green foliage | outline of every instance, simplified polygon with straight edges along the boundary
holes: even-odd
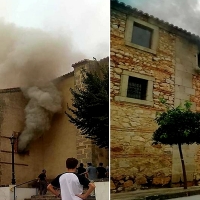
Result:
[[[108,66],[106,66],[101,68],[101,73],[99,74],[96,72],[93,73],[82,70],[84,89],[76,88],[75,90],[71,89],[71,92],[73,96],[72,103],[73,108],[69,108],[67,109],[73,113],[73,115],[69,114],[70,113],[65,112],[69,118],[71,123],[73,123],[81,132],[81,134],[86,136],[86,138],[90,138],[97,146],[102,147],[109,148],[109,73]]]
[[[172,145],[175,144],[191,144],[195,143],[199,144],[200,142],[200,113],[195,113],[190,110],[191,106],[190,102],[186,101],[184,105],[184,107],[179,106],[175,108],[171,108],[164,112],[158,115],[157,116],[155,120],[159,126],[159,128],[155,131],[153,135],[153,139],[155,144],[159,143]]]
[[[166,102],[166,99],[165,99],[163,97],[159,98],[159,99],[162,104],[166,104],[167,100]]]

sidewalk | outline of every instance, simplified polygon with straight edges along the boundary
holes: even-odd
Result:
[[[188,187],[188,189],[183,189],[183,187],[173,188],[154,189],[140,190],[129,192],[115,193],[111,194],[111,196],[110,200],[162,200],[176,198],[182,197],[195,195],[200,194],[200,186],[191,186],[193,187]]]

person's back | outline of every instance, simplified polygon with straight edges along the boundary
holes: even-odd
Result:
[[[89,181],[86,177],[78,174],[76,174],[77,164],[78,164],[78,160],[74,158],[68,158],[66,161],[67,172],[59,175],[48,185],[47,189],[58,197],[60,197],[60,195],[57,189],[60,189],[61,191],[61,196],[62,200],[75,200],[86,199],[90,193],[91,194],[93,190],[94,192],[95,185]],[[83,186],[85,187],[89,187],[87,191],[83,194]]]
[[[45,195],[47,191],[47,187],[46,174],[46,170],[42,170],[42,173],[38,176],[39,184],[39,191],[40,195]]]
[[[97,167],[97,171],[98,177],[97,175],[98,179],[105,178],[106,178],[106,174],[107,172],[105,168],[103,167],[103,163],[99,163],[99,167]]]
[[[83,193],[83,185],[84,185],[88,186],[89,182],[89,180],[87,183],[83,183],[83,179],[82,178],[83,176],[77,174],[71,173],[66,173],[62,175],[61,175],[59,179],[59,180],[61,187],[61,195],[63,199],[72,200],[81,199],[75,195],[79,195]]]
[[[43,172],[38,176],[39,180],[43,181],[46,180],[46,174]]]
[[[85,176],[85,174],[83,174],[87,171],[86,170],[83,166],[83,163],[80,163],[80,166],[77,168],[78,172],[77,173],[82,175]]]
[[[97,179],[97,169],[94,167],[93,167],[91,163],[88,163],[88,166],[87,171],[89,180],[93,180]]]

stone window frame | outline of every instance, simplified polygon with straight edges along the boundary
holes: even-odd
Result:
[[[124,70],[123,71],[121,77],[120,92],[120,96],[115,96],[115,101],[120,101],[132,103],[135,103],[144,105],[153,106],[153,81],[155,81],[155,78],[151,76],[141,74]],[[127,97],[128,81],[129,76],[130,76],[146,80],[148,81],[147,85],[146,100],[144,100],[132,98]]]
[[[196,69],[200,69],[200,52],[197,52],[196,57]]]
[[[125,36],[125,45],[133,47],[141,50],[144,51],[151,53],[156,54],[157,49],[158,45],[159,33],[159,29],[158,27],[147,22],[143,21],[139,19],[137,19],[131,16],[128,16],[126,23]],[[152,35],[151,44],[151,48],[144,47],[133,43],[131,42],[132,38],[132,35],[134,24],[135,21],[137,24],[141,24],[141,25],[146,27],[150,29],[152,29]]]

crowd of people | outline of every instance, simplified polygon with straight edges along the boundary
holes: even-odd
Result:
[[[109,176],[109,169],[107,165],[107,168],[103,167],[103,163],[99,163],[99,167],[94,167],[91,163],[87,163],[87,168],[84,168],[83,162],[82,164],[81,162],[78,168],[78,160],[74,158],[68,158],[66,161],[66,172],[58,175],[50,184],[47,183],[46,174],[46,170],[42,170],[42,173],[38,176],[39,188],[39,194],[41,195],[45,195],[48,189],[52,194],[53,194],[57,196],[58,197],[62,196],[62,200],[75,200],[78,196],[80,199],[84,199],[88,197],[86,196],[95,196],[94,192],[95,186],[94,181],[101,179],[108,178]],[[87,188],[87,189],[83,194],[83,188]]]
[[[107,165],[106,169],[104,166],[103,168],[103,163],[99,163],[99,166],[97,167],[95,167],[91,164],[93,163],[87,163],[88,167],[86,168],[88,169],[84,168],[83,163],[80,163],[80,165],[77,169],[77,173],[87,177],[90,180],[94,180],[99,179],[108,178],[109,173],[109,169]]]

